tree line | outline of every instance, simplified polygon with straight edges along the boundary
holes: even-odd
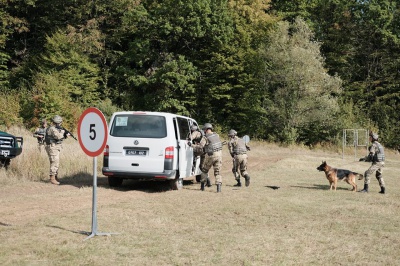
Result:
[[[233,128],[240,134],[247,134],[255,138],[289,144],[296,143],[311,145],[322,143],[339,143],[343,128],[367,128],[378,132],[387,147],[399,147],[399,124],[400,26],[399,5],[397,1],[321,0],[191,0],[181,1],[133,0],[95,1],[73,0],[0,0],[0,103],[4,109],[0,113],[0,125],[5,128],[18,123],[30,129],[36,126],[41,118],[49,118],[56,114],[62,115],[67,126],[74,129],[81,112],[89,106],[98,107],[107,116],[118,110],[138,110],[171,112],[193,117],[201,123],[211,122],[221,133]]]

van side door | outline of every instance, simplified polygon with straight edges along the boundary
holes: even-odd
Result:
[[[188,141],[187,139],[190,134],[190,124],[188,119],[181,117],[177,117],[175,121],[177,129],[178,137],[177,135],[178,153],[178,169],[179,167],[180,178],[184,178],[192,176],[193,152],[193,148],[188,145]]]

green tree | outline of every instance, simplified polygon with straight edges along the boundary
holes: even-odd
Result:
[[[266,107],[271,124],[266,130],[270,138],[287,143],[303,142],[309,144],[332,135],[332,130],[336,130],[338,105],[337,98],[341,91],[341,80],[337,77],[330,76],[324,67],[324,60],[319,51],[320,44],[313,40],[313,33],[301,18],[297,18],[293,24],[286,22],[279,22],[276,31],[270,36],[269,45],[260,51],[266,63],[265,82],[265,91],[268,95]]]
[[[45,52],[36,59],[36,69],[33,70],[32,92],[33,102],[26,101],[24,107],[25,119],[29,125],[32,121],[36,121],[38,117],[53,115],[57,113],[64,116],[67,122],[69,118],[71,123],[75,123],[77,120],[76,112],[83,108],[95,105],[98,102],[100,93],[99,88],[100,75],[98,65],[92,61],[90,55],[102,48],[100,35],[95,26],[91,27],[85,27],[78,30],[72,27],[65,30],[59,30],[47,38],[47,42],[45,45]]]

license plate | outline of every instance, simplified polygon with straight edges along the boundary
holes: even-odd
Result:
[[[147,151],[143,150],[126,150],[126,155],[132,155],[145,156],[147,155]]]
[[[8,150],[2,150],[1,153],[1,155],[5,156],[3,157],[8,157],[10,155],[10,151]]]

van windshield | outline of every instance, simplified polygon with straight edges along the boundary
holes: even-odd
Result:
[[[164,116],[146,115],[125,114],[115,116],[112,126],[111,125],[110,135],[116,137],[126,137],[149,138],[163,138],[167,136],[166,121]]]

